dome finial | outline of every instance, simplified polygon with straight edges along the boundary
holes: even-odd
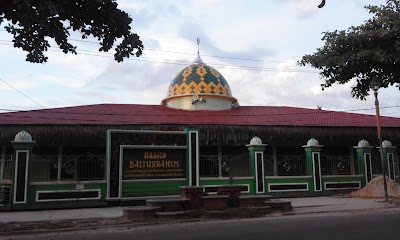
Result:
[[[200,38],[198,36],[197,40],[198,50],[198,56],[199,54],[199,48],[200,42]]]
[[[205,63],[201,60],[200,55],[199,47],[200,43],[200,39],[198,36],[197,41],[198,48],[197,57],[195,61],[195,63],[202,64],[203,64]]]

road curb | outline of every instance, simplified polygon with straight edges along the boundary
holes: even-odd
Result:
[[[199,219],[192,219],[188,220],[180,220],[172,221],[174,220],[166,221],[160,221],[138,222],[124,222],[113,224],[96,225],[96,226],[90,225],[92,226],[81,226],[77,227],[59,228],[35,229],[26,229],[28,230],[19,229],[15,231],[4,232],[0,232],[0,237],[14,236],[21,235],[34,234],[57,233],[77,231],[90,230],[95,230],[103,228],[115,228],[119,227],[122,228],[126,228],[146,226],[165,224],[176,223],[195,222],[202,221]],[[74,221],[73,219],[71,220],[67,220],[64,222]]]
[[[396,211],[400,211],[400,207],[398,206],[391,206],[379,207],[369,208],[349,209],[329,210],[311,211],[313,210],[301,212],[296,212],[296,209],[300,209],[311,208],[313,209],[318,206],[305,206],[303,207],[297,207],[293,209],[293,211],[285,213],[282,213],[282,215],[309,215],[316,214],[337,213],[341,213],[339,214],[346,213],[350,213],[348,214],[355,213],[369,213],[372,211],[377,212]],[[322,207],[327,205],[321,205],[317,207]]]
[[[204,222],[208,220],[217,220],[215,219],[204,219],[200,218],[192,219],[168,220],[141,222],[126,222],[122,221],[114,223],[107,224],[107,220],[111,221],[119,220],[120,218],[112,218],[108,219],[101,219],[105,221],[103,225],[100,221],[99,225],[81,226],[67,227],[63,228],[63,227],[58,228],[55,226],[51,228],[29,229],[16,229],[16,230],[0,232],[0,237],[7,237],[21,235],[34,234],[57,233],[70,232],[74,231],[95,230],[103,228],[129,228],[165,224],[181,223],[200,222]],[[400,211],[400,206],[390,206],[371,208],[354,209],[332,210],[311,211],[317,207],[330,206],[328,205],[314,205],[312,206],[302,206],[293,208],[293,210],[285,212],[280,212],[274,211],[262,217],[265,217],[297,216],[325,214],[331,213],[334,214],[340,214],[369,213],[372,211],[380,212],[391,211]],[[73,219],[69,220],[60,220],[59,223],[77,222],[81,220],[85,222],[90,222],[90,219]],[[52,221],[40,221],[36,222],[29,222],[29,225],[42,224],[46,224],[46,222],[54,222]],[[310,211],[296,212],[296,209],[306,209],[310,207]],[[216,219],[219,221],[231,220],[233,219]],[[13,222],[10,224],[24,224],[24,222],[21,223]],[[92,219],[95,221],[99,219]]]

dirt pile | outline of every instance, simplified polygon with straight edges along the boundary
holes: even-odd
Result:
[[[374,178],[365,186],[365,187],[349,194],[350,197],[367,198],[384,198],[384,180],[382,176]],[[400,185],[395,182],[394,180],[387,178],[386,177],[387,182],[388,196],[391,198],[400,198]]]

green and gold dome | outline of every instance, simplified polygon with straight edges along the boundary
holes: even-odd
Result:
[[[180,71],[171,82],[168,89],[167,96],[162,102],[163,105],[173,108],[189,110],[224,110],[234,108],[238,106],[237,99],[232,96],[232,93],[228,83],[224,77],[215,69],[205,64],[198,55],[194,63]]]

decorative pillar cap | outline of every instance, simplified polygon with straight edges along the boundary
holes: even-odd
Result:
[[[250,144],[246,145],[247,146],[265,146],[268,144],[262,144],[262,141],[259,137],[255,136],[250,140]]]
[[[382,148],[393,148],[393,146],[391,142],[387,140],[384,140],[382,143]]]
[[[262,143],[262,141],[259,137],[255,136],[250,140],[250,145],[261,145]]]
[[[367,140],[363,139],[359,141],[358,146],[359,147],[370,147],[369,142]]]
[[[359,141],[357,146],[353,147],[356,148],[373,148],[373,146],[370,146],[368,141],[364,139],[363,139]]]
[[[16,135],[14,139],[15,142],[32,142],[32,138],[31,133],[30,135],[27,131],[23,130],[21,131],[17,134]]]
[[[320,145],[318,140],[314,138],[312,138],[308,140],[307,145],[303,145],[303,147],[323,147],[323,145]]]

